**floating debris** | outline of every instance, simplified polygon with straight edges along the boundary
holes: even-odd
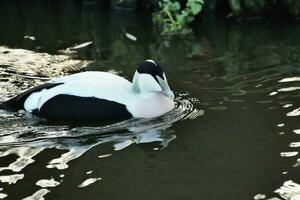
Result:
[[[81,44],[73,46],[74,47],[70,47],[67,49],[74,50],[75,50],[83,48],[88,46],[94,43],[92,42],[94,41],[88,41],[90,42],[85,42]]]
[[[34,40],[33,41],[37,39],[33,36],[26,35],[25,34],[24,39]]]
[[[125,36],[129,39],[133,41],[137,41],[137,38],[133,35],[129,33],[126,33],[125,31]]]
[[[102,158],[109,157],[113,154],[106,154],[102,155],[99,155],[98,158]]]
[[[91,41],[88,42],[82,43],[83,44],[76,45],[72,47],[69,47],[65,49],[60,50],[57,52],[64,54],[75,54],[76,52],[76,50],[87,47],[88,46],[94,43]]]

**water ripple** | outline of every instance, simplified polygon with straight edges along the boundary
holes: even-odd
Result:
[[[122,137],[128,135],[133,135],[146,132],[150,130],[153,131],[161,129],[165,129],[177,121],[188,119],[194,119],[204,114],[204,111],[194,107],[190,100],[181,98],[176,99],[176,105],[175,109],[158,118],[144,119],[137,119],[135,118],[112,124],[103,126],[95,126],[71,127],[67,125],[43,125],[43,120],[29,114],[26,117],[18,115],[14,115],[4,112],[0,113],[0,123],[4,125],[0,127],[0,146],[19,146],[24,144],[37,143],[38,141],[42,141],[46,139],[52,139],[65,138],[67,139],[76,138],[80,139],[80,137],[96,135],[105,137],[104,133],[112,136],[115,138]],[[116,132],[120,132],[123,134],[113,134]]]
[[[292,111],[287,113],[286,115],[290,117],[290,116],[294,117],[295,116],[300,116],[300,107]]]
[[[300,80],[300,76],[292,76],[294,77],[281,78],[278,82],[279,84],[275,86],[269,94],[269,96],[273,96],[285,110],[289,110],[285,115],[288,117],[292,117],[294,118],[286,118],[284,122],[277,124],[277,127],[286,131],[288,128],[288,132],[295,133],[296,138],[300,132],[299,127],[294,127],[289,122],[295,119],[300,116],[300,108],[295,108],[291,110],[290,108],[295,106],[297,102],[298,93],[294,91],[299,91],[300,87],[297,85]],[[300,199],[300,185],[290,180],[286,180],[280,188],[276,189],[274,192],[278,194],[281,198],[274,197],[272,198],[266,198],[264,199],[272,200],[274,199],[279,200],[283,199],[294,200]],[[288,146],[291,150],[281,152],[279,156],[288,158],[293,157],[290,159],[295,159],[294,164],[290,167],[299,167],[300,165],[299,151],[296,149],[300,147],[300,141],[291,141]],[[287,170],[281,174],[287,174],[288,172]],[[283,135],[284,132],[280,132],[280,135]],[[295,102],[294,97],[296,100]]]
[[[48,161],[46,168],[53,168],[59,170],[66,170],[69,166],[69,162],[79,157],[92,148],[98,145],[106,143],[111,143],[114,151],[119,151],[133,144],[152,143],[156,145],[152,150],[161,150],[167,147],[170,142],[176,138],[170,128],[175,122],[190,119],[194,119],[204,114],[204,111],[193,107],[199,101],[194,98],[188,98],[188,95],[178,95],[175,109],[158,118],[148,119],[131,119],[103,126],[88,126],[76,127],[68,125],[55,125],[47,124],[44,120],[26,113],[8,113],[4,111],[0,111],[0,158],[14,154],[18,158],[6,166],[0,168],[0,172],[6,170],[14,172],[20,172],[29,165],[35,162],[34,157],[41,153],[46,149],[54,148],[65,151],[61,155]],[[50,191],[45,188],[58,186],[60,183],[52,179],[42,179],[36,182],[36,185],[43,187],[24,199],[42,199]],[[0,176],[0,182],[13,184],[22,179],[25,174],[14,174],[10,175]],[[102,178],[90,178],[78,184],[78,187],[86,187]],[[97,157],[103,159],[112,155],[110,152],[109,154],[100,155]],[[64,178],[64,175],[59,177]]]
[[[77,186],[80,188],[86,187],[96,182],[97,181],[101,180],[101,178],[90,178],[84,181],[80,184]]]
[[[300,77],[291,77],[287,78],[284,78],[278,81],[284,83],[285,82],[289,82],[300,81]]]

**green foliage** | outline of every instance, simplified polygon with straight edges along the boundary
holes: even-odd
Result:
[[[268,0],[228,0],[229,5],[232,12],[235,16],[241,16],[239,15],[248,16],[255,15],[261,13],[265,7]],[[275,7],[282,7],[283,12],[284,11],[286,6],[287,7],[290,14],[294,16],[299,16],[300,14],[300,0],[274,0],[270,2],[268,2],[268,8],[269,10]]]
[[[244,0],[244,5],[245,9],[246,9],[252,12],[257,13],[261,12],[265,5],[266,0],[265,2],[265,0]]]
[[[183,35],[188,33],[191,31],[189,27],[188,28],[188,24],[194,20],[195,16],[199,14],[201,11],[203,7],[204,1],[202,0],[187,0],[185,7],[182,7],[178,0],[177,1],[167,0],[159,0],[159,6],[160,10],[155,13],[154,12],[153,18],[156,23],[162,27],[162,34],[165,35],[171,35],[176,34]]]
[[[241,5],[241,1],[239,0],[229,0],[229,4],[232,11],[237,15],[239,15],[242,11]]]
[[[288,6],[291,13],[295,16],[299,16],[300,12],[300,1],[298,0],[286,0],[286,2]]]
[[[251,14],[260,13],[264,7],[265,5],[265,0],[229,0],[229,5],[232,11],[236,16],[240,15],[244,15]]]

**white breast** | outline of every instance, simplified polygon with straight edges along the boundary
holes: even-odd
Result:
[[[175,108],[174,107],[174,101],[158,92],[148,92],[150,93],[145,93],[137,94],[136,96],[131,103],[127,105],[127,109],[132,113],[134,117],[141,118],[151,118],[163,115],[165,113],[170,111]]]

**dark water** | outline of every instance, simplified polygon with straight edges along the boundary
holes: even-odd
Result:
[[[52,4],[47,1],[34,1],[26,5],[6,1],[0,7],[0,44],[13,48],[22,48],[55,54],[63,53],[69,47],[93,40],[92,45],[77,50],[72,55],[77,58],[94,61],[86,70],[112,70],[130,79],[136,68],[143,60],[150,58],[158,60],[164,66],[171,88],[175,91],[177,98],[176,110],[158,119],[152,120],[132,120],[106,127],[86,127],[50,126],[30,116],[17,116],[3,112],[0,121],[0,166],[0,193],[8,195],[5,199],[22,199],[36,193],[36,199],[59,199],[207,199],[211,200],[228,199],[276,199],[298,199],[300,192],[300,173],[298,156],[300,137],[300,93],[300,28],[299,24],[272,24],[268,22],[255,21],[224,23],[212,20],[204,21],[195,27],[195,33],[184,38],[167,39],[160,36],[151,25],[151,19],[132,12],[107,11],[91,7],[90,3],[82,4],[60,3]],[[81,183],[90,178],[97,181],[85,187],[79,187]],[[137,37],[137,41],[133,41],[126,37],[125,33],[130,33]],[[34,36],[35,40],[25,39],[25,35]],[[42,183],[40,179],[55,180]]]

